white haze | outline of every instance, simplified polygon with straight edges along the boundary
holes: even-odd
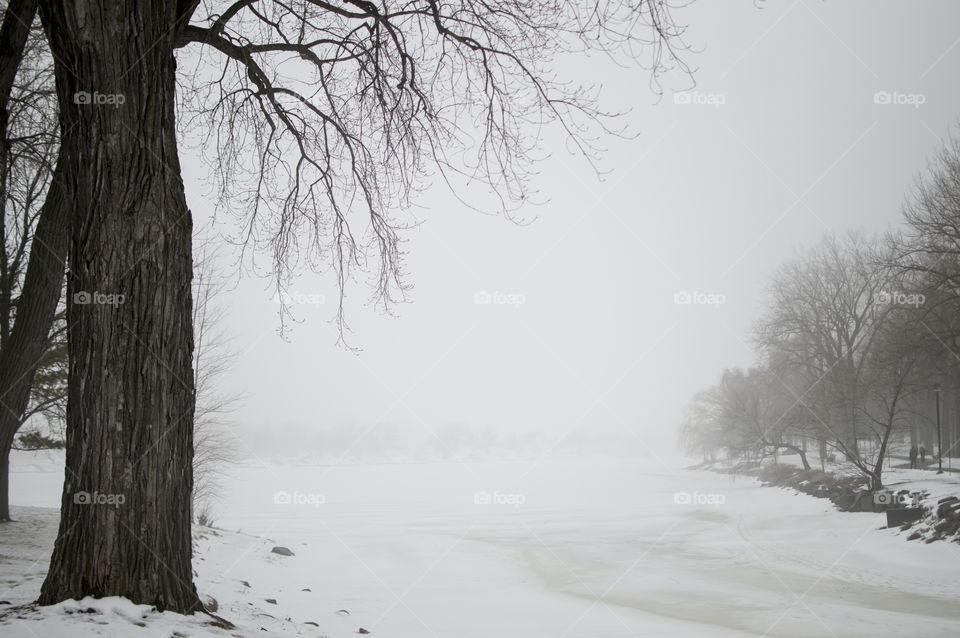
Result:
[[[325,296],[327,304],[294,308],[302,322],[292,326],[286,341],[278,336],[279,316],[268,280],[244,276],[222,300],[230,310],[225,326],[240,354],[236,368],[221,382],[225,391],[244,395],[231,423],[246,455],[315,455],[403,443],[429,455],[456,454],[473,447],[493,456],[513,450],[539,454],[559,442],[562,450],[603,448],[662,455],[672,452],[684,404],[695,390],[713,381],[725,366],[749,364],[749,326],[762,307],[764,283],[778,263],[827,232],[855,228],[880,233],[897,223],[903,196],[960,113],[960,86],[957,82],[959,5],[953,2],[700,2],[676,13],[695,52],[687,54],[697,82],[690,104],[675,104],[674,92],[691,88],[683,76],[666,77],[662,100],[651,93],[647,71],[621,68],[597,58],[569,72],[601,79],[609,109],[633,109],[624,122],[640,133],[635,140],[608,140],[601,181],[584,161],[569,154],[557,130],[548,135],[537,185],[549,202],[520,211],[534,223],[522,225],[471,211],[437,187],[420,198],[412,214],[425,223],[404,235],[412,303],[395,308],[397,317],[381,315],[363,304],[369,293],[362,281],[348,288],[350,340],[360,354],[337,347],[333,320],[336,289],[332,278],[306,274],[291,288],[296,294]],[[188,196],[198,227],[210,222],[212,207],[201,163],[184,153]],[[874,104],[878,90],[923,95],[921,106]],[[678,291],[718,295],[719,307],[674,304]],[[475,304],[477,292],[523,296],[521,306]],[[236,255],[226,250],[222,261],[229,266]]]

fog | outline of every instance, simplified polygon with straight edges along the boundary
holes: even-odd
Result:
[[[221,302],[231,309],[224,327],[240,357],[221,385],[244,398],[230,421],[246,452],[297,453],[324,445],[323,431],[340,427],[362,432],[388,425],[407,436],[427,438],[443,448],[442,430],[460,426],[505,432],[539,431],[551,437],[605,437],[650,453],[673,448],[684,404],[696,389],[715,380],[724,367],[749,363],[751,324],[762,306],[765,281],[780,262],[826,233],[855,228],[881,233],[897,223],[903,196],[956,120],[960,96],[955,77],[958,7],[949,1],[912,6],[905,3],[701,2],[677,12],[677,20],[690,26],[685,37],[694,79],[679,72],[662,77],[662,96],[652,92],[647,71],[621,68],[602,58],[568,61],[571,76],[597,79],[603,84],[602,103],[610,111],[630,111],[621,121],[635,138],[602,140],[606,150],[595,167],[571,152],[557,128],[546,131],[536,184],[542,201],[525,205],[515,214],[520,223],[468,209],[438,184],[416,199],[416,208],[396,214],[420,225],[402,233],[411,295],[388,316],[366,304],[370,290],[363,276],[347,286],[348,349],[339,346],[334,320],[338,291],[333,278],[304,273],[290,288],[296,319],[281,336],[279,306],[261,254],[240,273],[240,251],[222,250],[219,258],[233,285]],[[188,199],[198,227],[210,227],[215,214],[209,178],[195,157],[185,154]],[[215,231],[228,236],[236,230],[221,216]],[[692,295],[689,306],[673,301],[683,291]],[[892,104],[875,102],[877,92],[889,92]]]
[[[124,3],[85,0],[61,15],[45,0],[5,6],[3,74],[14,110],[0,109],[11,151],[2,154],[6,252],[0,268],[0,444],[0,633],[18,638],[127,636],[490,636],[863,637],[958,634],[960,479],[960,217],[960,6],[957,2],[702,0],[667,12],[662,3],[282,2]],[[393,275],[394,228],[400,236],[402,298],[382,304],[383,280]],[[536,158],[529,188],[510,189],[514,161]],[[610,127],[584,151],[576,122]],[[501,211],[502,190],[523,194],[521,206]],[[665,50],[636,50],[648,27]],[[399,203],[377,226],[381,201]],[[590,111],[593,89],[609,120]],[[51,274],[66,267],[66,295]],[[42,31],[27,28],[39,5]]]

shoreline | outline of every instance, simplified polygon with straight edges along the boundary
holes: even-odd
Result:
[[[861,475],[843,475],[837,472],[803,468],[787,464],[742,464],[718,467],[718,463],[701,463],[683,468],[692,471],[705,471],[734,476],[740,475],[755,478],[761,486],[793,490],[795,493],[830,501],[838,512],[848,513],[855,512],[881,513],[898,508],[874,504],[873,493],[867,486],[867,479]],[[927,483],[939,475],[953,478],[951,474],[938,475],[927,469],[891,468],[885,472],[885,477],[902,478],[899,482],[884,481],[886,489],[895,492],[918,493],[923,514],[919,520],[895,526],[886,526],[882,529],[895,529],[902,533],[907,532],[906,540],[921,540],[927,543],[942,541],[960,543],[960,481],[952,480],[940,481],[944,489],[932,494]],[[932,473],[923,481],[900,477],[898,471]]]

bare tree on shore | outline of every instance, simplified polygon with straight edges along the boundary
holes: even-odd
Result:
[[[271,254],[271,275],[282,289],[297,266],[334,270],[342,288],[358,270],[370,274],[374,300],[385,305],[403,295],[402,224],[392,213],[427,183],[431,171],[471,200],[475,194],[464,184],[483,184],[496,194],[498,210],[525,201],[539,124],[556,123],[583,154],[593,154],[597,136],[619,130],[598,105],[595,92],[557,77],[563,55],[595,51],[632,63],[643,60],[655,75],[677,64],[674,48],[683,45],[668,2],[536,3],[513,1],[499,3],[416,1],[411,3],[242,0],[233,2],[165,1],[39,0],[39,13],[53,59],[62,144],[49,193],[62,194],[71,205],[67,310],[70,362],[67,420],[67,460],[60,530],[39,601],[44,604],[91,595],[118,595],[181,613],[201,609],[189,567],[194,407],[191,219],[180,174],[177,137],[201,131],[229,213],[242,225],[244,246]],[[109,513],[76,501],[83,492],[125,495],[125,506]],[[104,303],[75,303],[84,294]],[[113,460],[107,469],[98,462],[106,454]]]
[[[55,179],[54,167],[58,153],[57,106],[53,83],[52,62],[42,33],[34,25],[37,6],[36,0],[13,0],[6,5],[0,29],[0,133],[0,200],[3,206],[0,254],[0,522],[9,521],[9,456],[16,434],[28,419],[42,412],[55,417],[64,404],[64,389],[59,378],[65,355],[61,298],[63,287],[67,240],[67,214],[60,186],[62,178]],[[61,322],[55,322],[60,307]]]

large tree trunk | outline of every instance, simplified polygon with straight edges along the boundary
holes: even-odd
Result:
[[[176,145],[174,112],[175,68],[173,42],[177,35],[177,2],[154,0],[41,0],[40,14],[56,61],[55,72],[61,111],[62,156],[67,164],[73,211],[68,282],[69,370],[66,466],[59,533],[39,601],[48,605],[68,598],[116,596],[186,614],[202,608],[192,581],[190,513],[194,395],[191,312],[191,217],[186,205]]]

